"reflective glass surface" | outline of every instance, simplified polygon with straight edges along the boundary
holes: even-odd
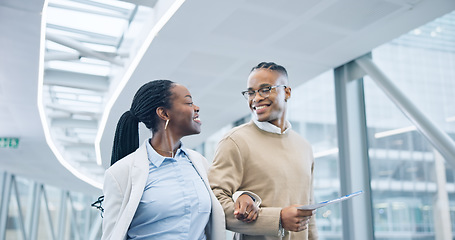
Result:
[[[314,187],[315,201],[318,202],[336,198],[340,196],[340,187],[338,163],[339,162],[338,153],[336,115],[333,71],[331,70],[297,87],[292,87],[292,95],[289,101],[288,118],[291,122],[293,129],[310,142],[313,148],[315,162],[314,175]],[[341,204],[333,204],[317,210],[316,215],[316,219],[319,235],[319,239],[342,239],[341,210]]]
[[[454,216],[455,197],[452,161],[445,161],[430,143],[398,108],[376,85],[368,76],[365,80],[365,96],[370,149],[369,151],[374,213],[374,227],[376,239],[434,239],[438,235],[443,236],[453,228],[450,221],[450,215]],[[455,123],[452,119],[455,115],[455,24],[455,13],[451,13],[412,31],[405,35],[373,50],[373,60],[401,91],[437,127],[454,139],[455,135]]]

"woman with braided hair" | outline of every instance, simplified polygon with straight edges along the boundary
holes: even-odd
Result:
[[[106,170],[103,190],[104,194],[104,207],[103,232],[102,239],[209,239],[220,240],[225,238],[225,221],[223,209],[211,190],[207,178],[208,162],[202,155],[192,150],[185,148],[180,141],[182,137],[201,133],[201,122],[199,118],[199,107],[193,103],[191,94],[186,87],[168,80],[156,80],[147,83],[140,87],[133,99],[131,108],[122,115],[118,122],[115,134],[111,160],[111,167]],[[250,206],[249,214],[244,221],[250,222],[256,220],[258,208],[253,202],[259,198],[252,193],[248,193],[252,198],[238,197],[239,205]],[[139,122],[144,123],[147,128],[151,130],[153,136],[139,146],[138,126]]]

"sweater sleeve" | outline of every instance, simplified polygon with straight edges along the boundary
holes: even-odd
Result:
[[[278,236],[279,230],[279,221],[281,208],[275,207],[264,207],[260,209],[259,216],[255,222],[251,223],[246,223],[235,218],[234,213],[234,202],[232,196],[242,185],[244,170],[243,158],[238,146],[231,138],[228,137],[221,140],[217,149],[214,160],[209,172],[209,182],[214,193],[220,202],[224,210],[226,218],[227,229],[236,232],[249,235],[263,235]]]

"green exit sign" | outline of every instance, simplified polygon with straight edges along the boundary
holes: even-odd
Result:
[[[0,137],[0,148],[18,148],[19,142],[19,138],[4,137]]]

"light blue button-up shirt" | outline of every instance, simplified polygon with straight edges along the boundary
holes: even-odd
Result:
[[[174,158],[164,157],[160,155],[153,149],[148,140],[147,147],[148,158],[150,162],[149,167],[149,173],[144,192],[128,231],[128,239],[145,239],[149,240],[156,239],[180,239],[185,240],[190,239],[197,240],[206,239],[204,230],[208,222],[211,210],[211,202],[209,193],[202,179],[197,172],[183,149],[179,148]]]

